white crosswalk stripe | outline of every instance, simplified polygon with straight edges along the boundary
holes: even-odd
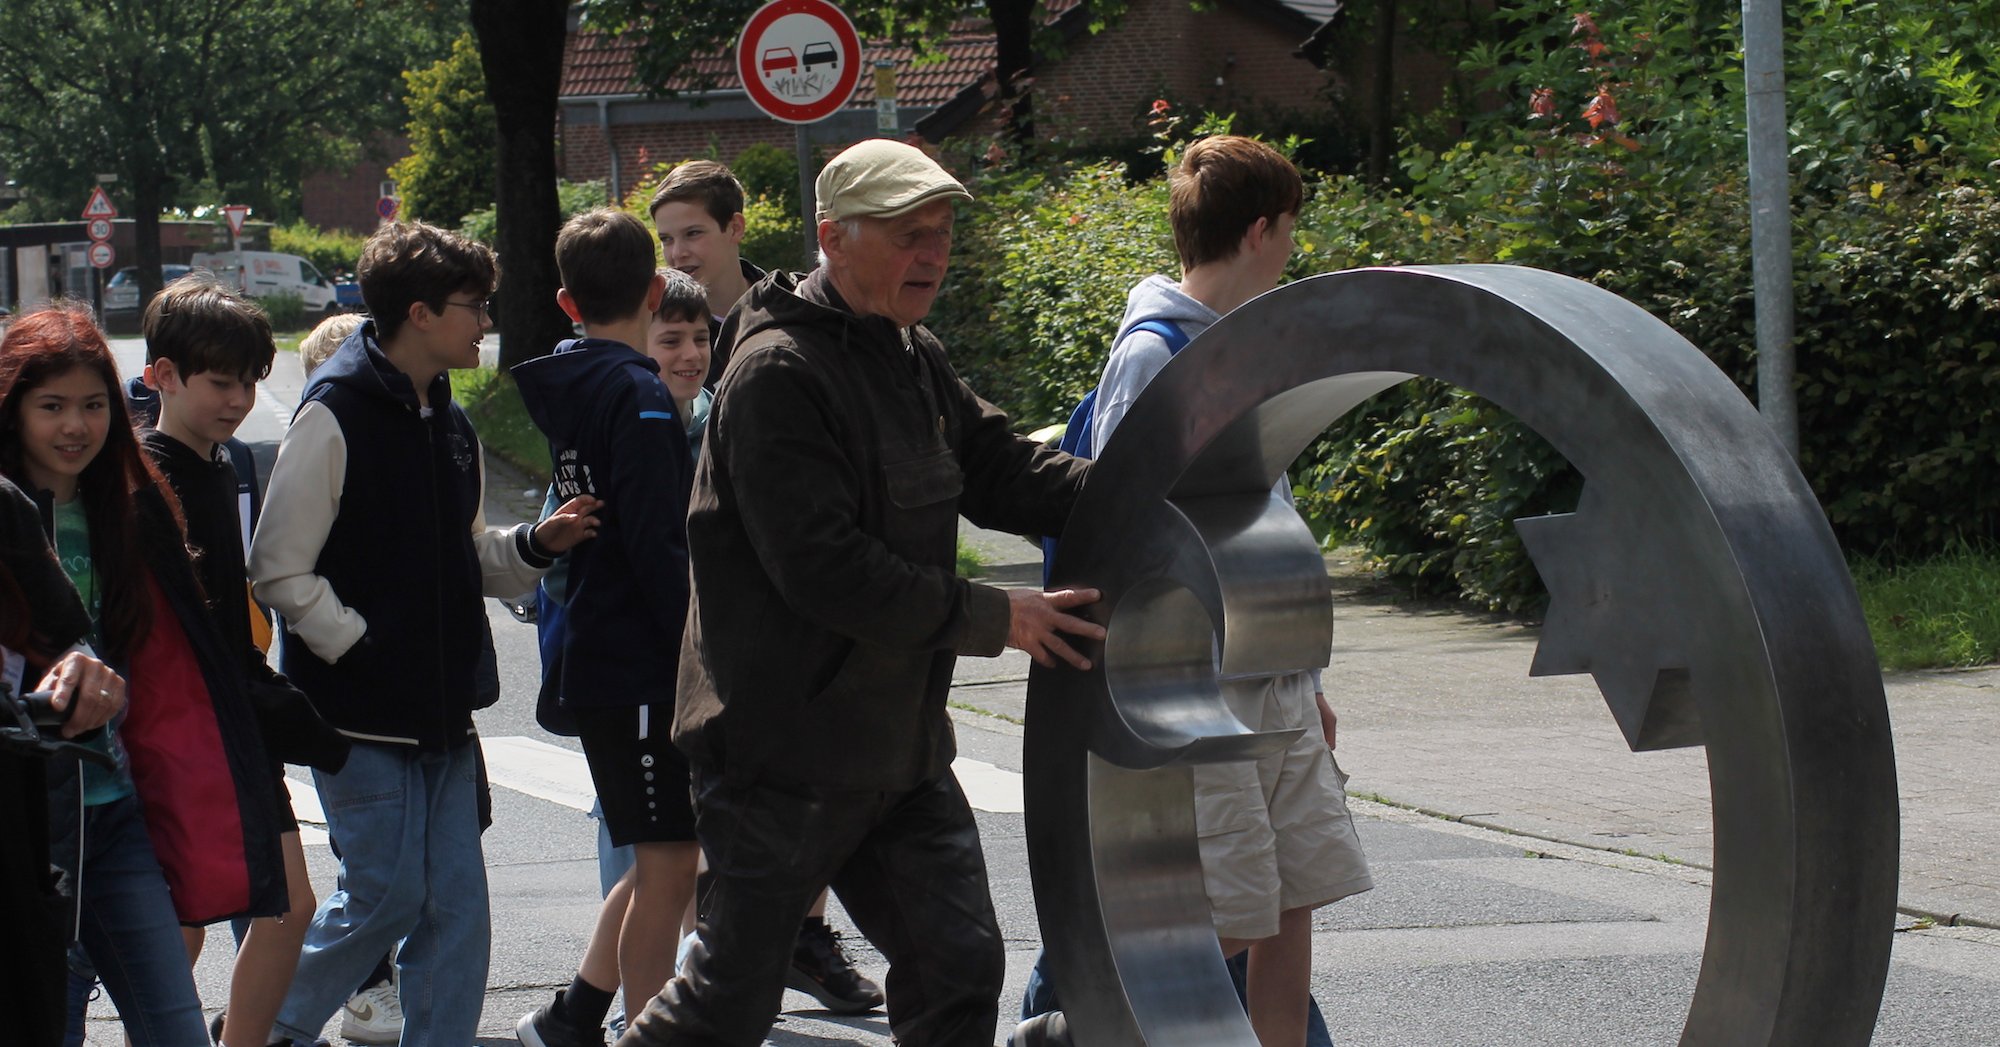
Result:
[[[595,793],[584,755],[579,752],[526,736],[503,736],[482,739],[490,784],[585,812],[593,806]],[[1020,813],[1023,809],[1021,775],[986,762],[960,756],[952,765],[972,808],[991,813]],[[313,784],[295,778],[290,782],[293,810],[301,824],[301,840],[308,846],[326,844],[325,815]]]

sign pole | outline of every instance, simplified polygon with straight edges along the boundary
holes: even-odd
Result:
[[[795,126],[795,152],[799,175],[802,238],[808,267],[814,264],[818,249],[814,192],[815,175],[808,126],[837,113],[853,95],[861,74],[863,47],[850,19],[829,0],[770,0],[752,14],[738,38],[734,67],[748,99],[766,115]]]
[[[799,188],[803,235],[805,264],[808,270],[815,267],[818,248],[816,223],[815,174],[813,167],[808,124],[795,124],[796,157],[799,174]]]

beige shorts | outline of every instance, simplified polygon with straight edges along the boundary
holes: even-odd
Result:
[[[1232,689],[1231,706],[1246,725],[1263,731],[1305,726],[1306,732],[1285,750],[1254,762],[1196,765],[1193,770],[1200,855],[1217,933],[1222,937],[1254,940],[1277,934],[1281,911],[1319,907],[1374,886],[1345,799],[1345,778],[1324,742],[1310,674],[1297,673]]]

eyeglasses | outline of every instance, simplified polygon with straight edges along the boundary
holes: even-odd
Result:
[[[453,306],[478,310],[490,319],[495,317],[494,299],[488,298],[479,302],[460,302],[447,299],[442,304],[446,306]]]

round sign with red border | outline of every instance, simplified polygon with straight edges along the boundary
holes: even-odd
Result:
[[[106,241],[110,239],[113,232],[112,220],[101,218],[89,219],[87,226],[87,234],[89,239],[93,241]]]
[[[778,120],[796,124],[816,123],[845,107],[860,80],[862,48],[859,37],[847,16],[827,0],[771,0],[752,15],[739,39],[736,59],[738,72],[749,98],[758,108]]]
[[[105,269],[111,267],[115,261],[115,251],[109,243],[100,241],[91,244],[87,251],[87,257],[90,264],[97,269]]]

